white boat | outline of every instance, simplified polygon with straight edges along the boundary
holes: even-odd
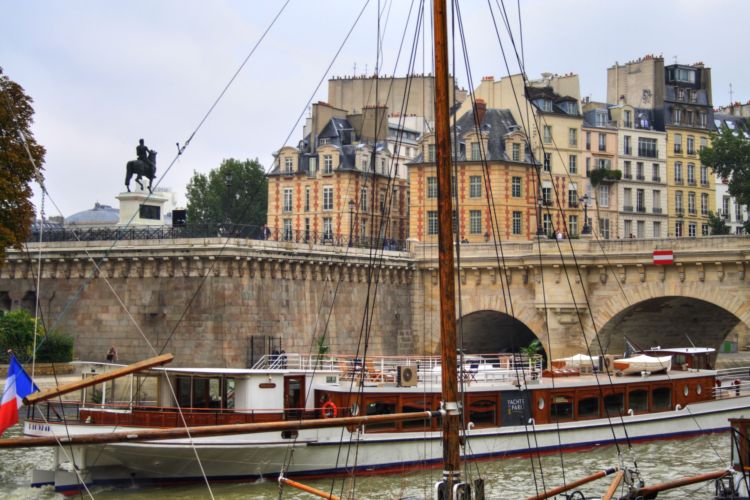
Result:
[[[614,359],[613,365],[615,370],[624,374],[635,374],[645,372],[649,373],[664,372],[668,372],[671,368],[672,356],[661,356],[657,357],[643,354],[627,358]]]
[[[591,368],[599,366],[599,356],[591,356],[584,354],[577,354],[569,357],[554,359],[551,364],[553,368],[562,369],[579,369],[583,366]]]
[[[441,398],[440,359],[431,357],[380,357],[361,362],[351,356],[305,357],[287,353],[285,367],[280,369],[277,357],[266,356],[252,369],[156,368],[84,390],[80,402],[36,404],[23,425],[26,436],[83,436],[181,427],[177,404],[179,400],[186,423],[190,427],[229,423],[323,421],[327,418],[438,410]],[[750,395],[744,384],[716,387],[723,374],[712,370],[679,371],[641,377],[595,374],[554,379],[539,376],[542,367],[509,355],[473,355],[461,377],[464,384],[463,405],[467,423],[462,432],[470,445],[464,459],[498,458],[555,450],[578,450],[625,440],[646,440],[684,437],[729,429],[728,418],[748,414]],[[421,417],[417,420],[373,425],[201,437],[154,441],[72,445],[73,455],[82,479],[89,484],[116,483],[125,484],[200,480],[202,467],[208,479],[241,480],[276,476],[284,469],[285,452],[294,445],[293,460],[285,471],[288,476],[313,476],[400,471],[439,465],[442,455],[440,426],[437,420]],[[57,490],[75,490],[81,487],[64,454],[58,451],[54,470],[34,472],[33,485],[53,484]],[[84,376],[106,369],[106,365],[85,365]],[[64,412],[68,424],[60,420]]]

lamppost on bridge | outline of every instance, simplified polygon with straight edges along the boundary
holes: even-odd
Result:
[[[584,224],[582,230],[582,234],[586,235],[591,234],[592,229],[588,222],[589,221],[588,216],[588,206],[591,199],[588,194],[584,194],[584,196],[580,198],[583,203],[584,213]]]
[[[355,203],[351,198],[348,203],[350,215],[349,233],[349,237],[348,246],[350,247],[352,246],[353,228],[353,219],[354,213]]]

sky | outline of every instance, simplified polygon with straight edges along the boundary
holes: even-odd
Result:
[[[139,137],[159,153],[157,167],[160,185],[175,191],[179,205],[185,205],[185,186],[194,172],[209,172],[227,158],[258,159],[268,171],[276,149],[301,140],[301,124],[309,102],[326,101],[328,77],[372,74],[377,64],[377,14],[380,6],[382,41],[380,73],[402,75],[407,71],[418,3],[407,0],[290,0],[284,8],[284,1],[224,1],[164,0],[113,2],[74,0],[0,0],[0,67],[33,98],[35,111],[34,136],[48,150],[44,167],[49,198],[45,202],[45,215],[69,215],[93,207],[95,202],[117,206],[116,195],[124,190],[125,164],[134,157]],[[735,101],[750,102],[750,59],[747,33],[740,28],[750,17],[750,3],[746,0],[601,0],[520,0],[524,60],[529,78],[538,78],[542,72],[579,74],[582,94],[603,102],[606,98],[606,68],[651,54],[664,56],[665,64],[703,62],[712,69],[713,106],[728,104],[730,83]],[[492,4],[505,51],[510,55],[509,39],[498,13],[499,0],[464,0],[459,2],[473,81],[464,69],[456,70],[458,84],[465,88],[477,85],[483,76],[501,77],[507,74],[488,4]],[[429,38],[420,36],[414,73],[432,73]],[[517,2],[506,2],[516,44],[520,44]],[[247,62],[205,121],[199,124],[247,57]],[[182,144],[197,130],[179,159],[176,144]],[[34,201],[37,208],[41,200],[37,187]],[[518,66],[511,63],[511,73],[518,73]],[[406,41],[398,57],[402,36]],[[269,26],[268,33],[251,53]]]

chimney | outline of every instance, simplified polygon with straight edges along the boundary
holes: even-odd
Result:
[[[481,125],[485,116],[487,108],[486,102],[482,99],[478,98],[475,100],[474,113],[475,111],[476,123]]]

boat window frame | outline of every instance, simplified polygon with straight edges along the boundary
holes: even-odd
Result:
[[[435,411],[439,406],[439,402],[436,402],[433,394],[429,393],[427,394],[417,394],[401,395],[397,411],[401,413],[407,413],[404,409],[404,405],[411,404],[416,408],[421,406],[423,409],[418,411]],[[423,419],[425,420],[405,421],[399,423],[399,428],[404,432],[419,432],[433,430],[437,429],[437,419]],[[423,403],[421,405],[416,403]]]
[[[366,395],[363,399],[363,404],[360,410],[360,414],[363,410],[365,416],[390,414],[388,413],[368,413],[369,405],[373,403],[378,404],[384,404],[393,405],[393,413],[397,412],[399,408],[399,397],[397,394],[389,395],[382,394],[380,395]],[[363,426],[364,432],[369,433],[395,432],[399,430],[398,422],[385,422],[387,423],[369,424]]]
[[[646,414],[650,412],[651,400],[651,392],[650,388],[648,384],[638,384],[640,385],[629,386],[627,387],[626,396],[626,412],[633,411],[633,414]],[[645,408],[639,410],[633,409],[631,402],[631,394],[636,391],[641,391],[645,392]]]
[[[464,412],[466,416],[466,426],[470,420],[474,425],[475,428],[487,428],[500,426],[500,411],[499,392],[484,392],[482,393],[467,393],[465,397],[465,405]],[[478,423],[471,420],[472,408],[473,405],[481,401],[489,401],[494,403],[494,418],[492,423],[482,422]]]
[[[584,390],[576,391],[575,404],[575,415],[574,420],[588,420],[601,418],[602,412],[601,408],[603,402],[598,391],[588,389],[590,390]],[[593,406],[596,408],[596,414],[588,415],[581,415],[580,410],[581,402],[591,399],[596,399],[596,405]]]
[[[674,397],[675,393],[674,389],[673,384],[665,383],[657,383],[651,385],[649,391],[649,401],[650,413],[654,413],[673,410],[674,406]],[[669,403],[667,406],[656,408],[654,401],[654,392],[661,389],[665,389],[669,390]]]
[[[575,420],[576,402],[575,392],[567,391],[563,391],[559,392],[552,392],[549,396],[549,422],[558,422],[573,421]],[[569,398],[571,407],[570,417],[560,418],[559,415],[555,415],[554,409],[556,405],[555,398],[559,397]]]

